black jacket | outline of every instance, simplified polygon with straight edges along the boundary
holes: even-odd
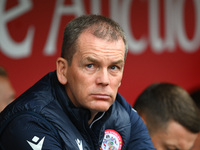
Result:
[[[97,115],[92,123],[88,126],[88,121],[90,117],[90,113],[88,110],[80,108],[76,108],[69,99],[65,91],[64,86],[59,83],[57,79],[56,72],[53,72],[48,74],[39,81],[7,107],[0,115],[0,148],[7,150],[12,150],[16,149],[23,150],[41,150],[45,149],[52,150],[93,150],[106,149],[109,147],[113,148],[120,147],[124,150],[146,150],[154,149],[146,128],[142,121],[138,115],[125,100],[125,99],[118,94],[115,101],[108,111]]]

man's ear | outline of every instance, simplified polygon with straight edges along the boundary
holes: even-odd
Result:
[[[59,82],[64,85],[67,83],[67,73],[68,65],[67,60],[61,57],[59,57],[58,59],[57,57],[56,66],[57,70],[56,71],[58,79]]]

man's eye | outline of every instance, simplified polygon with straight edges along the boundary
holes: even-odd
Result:
[[[94,67],[93,66],[93,64],[89,64],[85,67],[90,68]]]
[[[115,66],[111,66],[112,71],[113,70],[118,69],[120,68],[118,67],[114,65]]]

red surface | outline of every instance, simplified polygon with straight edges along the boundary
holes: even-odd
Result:
[[[127,100],[132,105],[139,94],[146,87],[150,84],[156,82],[169,82],[177,84],[183,87],[189,91],[193,90],[195,88],[200,87],[200,46],[197,47],[194,52],[187,53],[181,46],[176,38],[174,38],[175,46],[172,52],[165,48],[162,53],[155,53],[155,52],[150,41],[149,28],[149,18],[148,14],[149,10],[149,5],[148,1],[135,0],[131,3],[130,16],[131,32],[137,40],[144,36],[147,41],[147,47],[139,54],[135,54],[129,51],[126,62],[122,84],[119,91]],[[31,55],[24,58],[15,58],[8,56],[2,50],[0,44],[0,64],[7,70],[13,85],[16,90],[18,96],[48,72],[55,70],[56,57],[60,56],[62,41],[64,26],[75,16],[74,14],[62,15],[59,26],[59,29],[57,33],[56,46],[55,53],[50,56],[44,55],[44,48],[48,38],[53,17],[54,15],[56,0],[42,1],[33,0],[31,9],[18,17],[13,19],[6,24],[10,35],[13,41],[20,43],[26,38],[27,32],[30,27],[34,27],[34,34],[33,43],[31,49]],[[195,21],[196,23],[195,16],[196,10],[194,10],[194,5],[193,1],[186,0],[184,7],[184,26],[188,38],[192,40],[196,30]],[[160,21],[160,34],[163,40],[166,34],[164,31],[166,24],[164,20],[164,8],[165,4],[164,1],[160,1],[159,7]],[[101,3],[101,8],[102,14],[110,17],[110,9],[111,5],[109,1],[103,0]],[[19,5],[18,0],[7,0],[4,12],[6,12]],[[91,13],[91,0],[85,0],[83,4],[87,13]],[[66,1],[64,5],[72,5],[70,1]],[[127,17],[126,15],[121,17]]]

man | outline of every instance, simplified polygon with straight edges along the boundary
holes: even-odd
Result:
[[[99,15],[85,15],[72,20],[65,28],[61,57],[56,60],[57,68],[56,72],[49,73],[10,105],[2,112],[0,120],[0,128],[2,131],[0,139],[1,145],[4,149],[15,149],[16,147],[21,150],[38,149],[44,149],[59,150],[63,149],[72,150],[105,150],[109,149],[122,150],[141,150],[149,150],[154,149],[149,136],[148,131],[139,116],[117,91],[121,83],[127,51],[127,43],[123,31],[119,25],[110,19]]]
[[[9,79],[7,73],[3,67],[0,67],[0,112],[10,103],[14,100],[15,95],[15,91],[11,84]]]
[[[157,150],[191,150],[193,146],[195,140],[200,130],[200,118],[198,114],[198,110],[195,104],[190,96],[184,89],[179,86],[173,84],[167,83],[157,83],[151,85],[144,90],[138,98],[135,103],[134,107],[142,118],[146,125],[148,129],[153,142],[154,146]]]

